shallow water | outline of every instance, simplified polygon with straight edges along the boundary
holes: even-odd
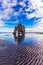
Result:
[[[11,33],[4,33],[0,34],[0,39],[4,40],[9,44],[22,45],[39,45],[37,44],[42,45],[43,45],[43,34],[37,34],[31,33],[27,33],[21,38],[15,38],[15,36]]]

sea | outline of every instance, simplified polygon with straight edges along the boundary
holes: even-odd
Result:
[[[0,35],[0,39],[5,41],[9,44],[22,45],[35,45],[35,46],[39,44],[40,45],[42,45],[43,43],[43,34],[33,33],[26,33],[20,37],[16,36],[14,36],[12,32],[1,32]]]

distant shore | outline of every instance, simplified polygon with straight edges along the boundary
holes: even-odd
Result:
[[[40,34],[43,34],[43,32],[25,32],[25,34],[28,33]],[[12,33],[13,35],[13,32],[0,32],[0,34],[7,33]]]

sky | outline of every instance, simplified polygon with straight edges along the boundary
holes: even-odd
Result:
[[[0,32],[13,32],[15,26],[16,26],[20,23],[24,26],[25,26],[26,31],[33,31],[37,32],[35,31],[42,32],[43,32],[43,0],[0,0]]]

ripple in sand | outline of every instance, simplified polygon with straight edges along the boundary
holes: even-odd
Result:
[[[4,49],[7,48],[7,44],[6,41],[0,39],[0,49]]]

